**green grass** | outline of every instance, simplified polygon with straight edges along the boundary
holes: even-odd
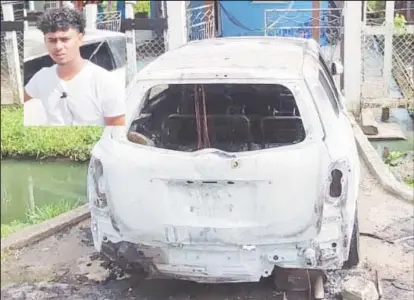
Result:
[[[393,166],[395,166],[394,161],[400,158],[405,153],[398,151],[391,151],[387,158],[383,161],[388,165]],[[414,179],[412,178],[407,178],[403,180],[409,187],[414,188]]]
[[[150,11],[150,1],[137,1],[135,5],[134,6],[134,13],[140,12],[141,13],[147,13],[147,15]]]
[[[15,220],[9,224],[1,224],[1,238],[6,237],[27,226],[29,225],[26,223],[20,222]]]
[[[391,151],[386,159],[385,158],[385,163],[389,165],[392,165],[392,162],[400,158],[404,153],[403,153],[399,151]]]
[[[34,225],[53,218],[58,216],[79,206],[81,202],[73,202],[62,200],[61,201],[54,203],[49,204],[40,208],[36,206],[32,211],[28,211],[26,215],[26,222],[23,222],[15,220],[9,224],[1,224],[1,238],[4,238],[16,232],[21,229],[31,225]]]
[[[64,158],[76,161],[87,161],[90,157],[90,152],[93,146],[99,139],[103,131],[103,127],[70,126],[60,127],[24,127],[23,122],[23,105],[8,105],[1,107],[1,159],[8,158],[20,158],[24,157],[29,158],[43,159],[48,158]]]
[[[27,214],[28,223],[31,224],[36,224],[53,218],[61,214],[71,210],[77,207],[79,203],[78,202],[74,203],[69,201],[59,201],[61,202],[48,204],[39,208],[40,207],[35,207],[35,209]]]
[[[405,180],[406,184],[412,188],[414,188],[414,179],[409,179]]]

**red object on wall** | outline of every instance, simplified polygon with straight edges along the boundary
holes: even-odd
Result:
[[[74,4],[76,8],[81,9],[87,5],[85,4],[97,4],[101,1],[86,1],[76,0],[78,1],[73,1]]]
[[[83,1],[73,1],[73,3],[75,7],[75,8],[82,9],[83,7]]]

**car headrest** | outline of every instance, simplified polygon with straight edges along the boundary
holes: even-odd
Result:
[[[305,137],[305,133],[302,121],[300,117],[296,116],[271,116],[262,118],[261,122],[262,140],[262,144],[281,143],[281,144],[288,143],[296,143],[303,140]]]
[[[212,145],[215,143],[247,143],[250,139],[250,126],[248,118],[243,115],[207,115],[207,119],[209,138]],[[192,144],[197,142],[197,130],[196,115],[187,115],[173,114],[167,117],[163,125],[163,137],[165,143],[181,145],[183,144]]]

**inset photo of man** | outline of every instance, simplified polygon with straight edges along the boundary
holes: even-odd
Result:
[[[38,21],[37,28],[30,28],[24,32],[25,51],[24,64],[24,108],[25,112],[24,121],[25,126],[80,126],[84,125],[113,126],[125,126],[125,103],[126,47],[125,35],[122,33],[103,30],[85,30],[85,19],[83,13],[71,7],[63,6],[62,8],[50,9],[43,14]]]

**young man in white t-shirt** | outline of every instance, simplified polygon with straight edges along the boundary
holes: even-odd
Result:
[[[123,80],[116,80],[111,72],[81,57],[80,49],[85,31],[85,20],[82,14],[71,8],[64,7],[45,12],[38,24],[38,28],[43,32],[46,47],[55,64],[50,67],[45,67],[38,71],[25,86],[24,103],[35,98],[41,101],[45,109],[47,120],[47,125],[92,125],[121,126],[125,125],[125,88],[122,84]]]

